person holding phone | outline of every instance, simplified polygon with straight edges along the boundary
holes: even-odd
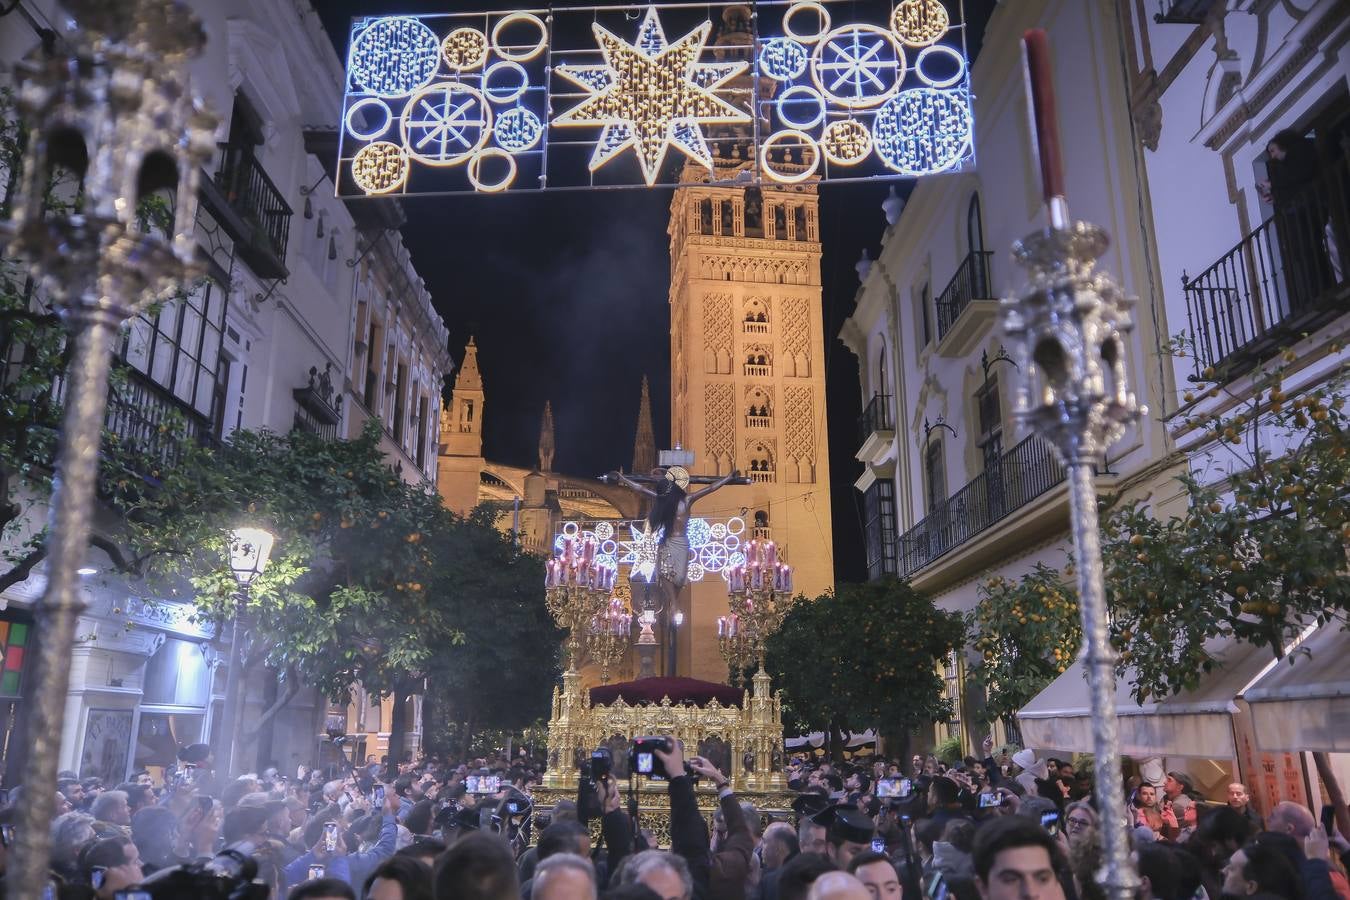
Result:
[[[89,845],[80,853],[79,868],[85,883],[94,889],[94,895],[102,900],[111,900],[116,893],[141,882],[144,878],[137,846],[129,838],[120,836],[99,840]]]
[[[310,879],[310,868],[322,865],[325,878],[333,878],[352,883],[349,858],[346,852],[344,840],[337,820],[321,821],[315,819],[305,828],[304,841],[311,848],[284,868],[285,886],[291,887]]]

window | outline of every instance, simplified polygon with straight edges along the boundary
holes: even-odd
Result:
[[[197,643],[169,637],[146,663],[143,685],[144,702],[149,704],[205,707],[208,687],[208,669],[202,649]]]
[[[984,469],[988,470],[997,467],[1002,458],[1002,422],[999,387],[997,376],[991,376],[976,393],[975,397],[978,429],[977,445],[982,451]]]
[[[376,353],[382,335],[378,323],[372,318],[370,323],[367,344],[367,365],[363,395],[364,404],[370,412],[375,413],[378,393],[379,375],[379,364]]]
[[[885,345],[883,343],[879,351],[877,378],[877,384],[873,393],[885,396],[890,395],[888,377]]]
[[[416,460],[418,466],[425,470],[427,463],[426,457],[428,424],[427,420],[428,406],[428,400],[426,396],[421,396],[418,401],[417,417]]]
[[[864,494],[864,530],[866,554],[870,581],[897,573],[896,519],[894,495],[894,482],[888,478],[878,478]]]
[[[972,196],[968,207],[967,224],[967,247],[969,252],[978,252],[984,250],[981,204],[979,195],[976,191]]]
[[[919,298],[922,342],[919,349],[925,347],[932,341],[932,326],[930,314],[931,300],[931,289],[929,283],[925,282],[920,291]]]
[[[122,360],[170,392],[202,417],[210,419],[213,412],[228,290],[208,278],[197,282],[183,298],[167,302],[157,314],[141,313],[129,322],[123,338],[120,356]]]
[[[408,377],[408,366],[400,361],[396,370],[394,412],[392,431],[396,440],[402,444],[403,439],[407,397],[405,387]]]
[[[930,512],[942,504],[946,498],[945,469],[943,453],[943,442],[939,439],[929,441],[924,452],[924,466],[925,490],[927,497],[927,505]]]
[[[951,651],[944,661],[944,677],[946,698],[951,702],[952,711],[947,728],[949,736],[960,736],[961,714],[961,666],[957,651]]]

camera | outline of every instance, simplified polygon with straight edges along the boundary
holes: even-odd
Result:
[[[897,799],[909,797],[913,789],[912,781],[908,778],[896,777],[888,777],[877,781],[875,796],[880,799]]]
[[[485,795],[497,793],[500,789],[500,776],[488,774],[488,769],[482,769],[478,774],[468,775],[465,780],[467,793]]]
[[[978,807],[981,809],[998,807],[1002,805],[1002,797],[996,792],[979,794]]]
[[[223,850],[210,860],[160,870],[145,879],[135,892],[125,892],[138,900],[168,900],[189,896],[203,900],[267,900],[270,888],[264,883],[254,881],[257,875],[257,862],[252,857],[255,847],[250,842],[240,842]]]
[[[603,813],[602,803],[597,794],[596,785],[612,776],[613,766],[612,752],[608,748],[600,747],[592,751],[589,758],[581,763],[577,797],[578,817],[583,822],[602,817]]]
[[[613,770],[613,755],[609,748],[600,747],[592,751],[589,760],[582,765],[582,775],[597,781],[610,776]]]
[[[634,738],[630,750],[630,772],[642,775],[651,779],[666,779],[672,776],[667,771],[664,764],[655,754],[656,749],[668,753],[674,749],[673,739],[668,736],[647,736]]]

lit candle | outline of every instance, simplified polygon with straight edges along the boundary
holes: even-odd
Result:
[[[769,567],[773,567],[777,565],[777,549],[774,541],[768,541],[765,548],[765,564]]]
[[[725,617],[720,617],[717,619],[718,635],[719,639],[725,637],[727,621]]]

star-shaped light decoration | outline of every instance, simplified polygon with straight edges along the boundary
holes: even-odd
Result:
[[[648,187],[654,184],[671,145],[711,170],[714,163],[701,126],[721,124],[750,124],[751,116],[714,93],[748,68],[748,62],[704,63],[699,62],[713,25],[706,21],[675,43],[668,43],[654,7],[648,7],[635,44],[630,44],[597,23],[592,28],[606,62],[598,65],[558,65],[556,71],[585,90],[589,96],[553,120],[555,126],[598,126],[602,128],[589,167],[593,173],[625,149],[633,147]]]
[[[653,531],[644,521],[642,531],[630,523],[629,528],[633,540],[620,540],[619,544],[622,552],[619,562],[630,566],[629,579],[638,579],[649,582],[654,581],[659,557],[659,544],[664,533],[663,527]]]

